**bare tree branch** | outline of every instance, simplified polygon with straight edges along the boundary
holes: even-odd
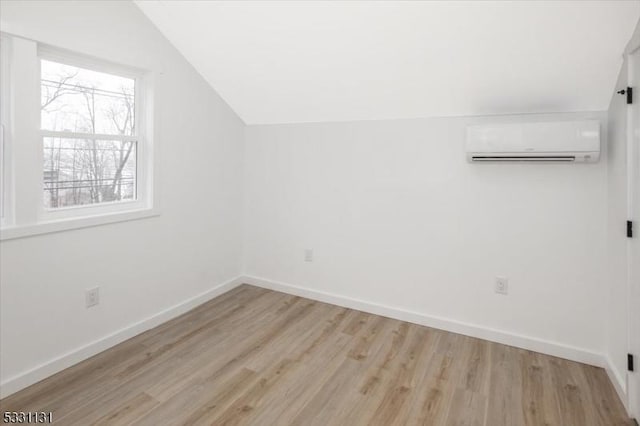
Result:
[[[44,97],[41,101],[41,109],[44,110],[45,109],[58,98],[66,94],[76,93],[76,89],[69,88],[67,82],[77,76],[78,70],[72,74],[65,75],[60,77],[59,81],[56,80],[54,88],[47,85],[44,85],[45,90],[43,92]]]

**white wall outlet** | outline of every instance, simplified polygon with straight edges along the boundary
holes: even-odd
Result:
[[[505,295],[509,294],[508,293],[508,278],[504,277],[496,277],[495,284],[495,293]]]
[[[313,262],[313,249],[305,249],[304,256],[304,260],[307,262]]]
[[[90,289],[86,290],[85,294],[86,308],[89,308],[95,306],[99,304],[99,287],[97,287]]]

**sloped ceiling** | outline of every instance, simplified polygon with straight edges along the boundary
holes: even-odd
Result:
[[[640,15],[640,1],[533,1],[327,2],[137,1],[137,5],[196,68],[247,124],[336,121],[472,115],[606,110],[608,106],[622,61],[622,55]]]

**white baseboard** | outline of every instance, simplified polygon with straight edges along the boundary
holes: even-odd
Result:
[[[628,415],[631,416],[631,414],[629,411],[627,389],[627,385],[626,374],[620,374],[619,370],[615,368],[609,357],[605,357],[606,365],[604,368],[620,399],[624,406],[627,411]]]
[[[0,398],[3,398],[84,360],[139,334],[174,318],[220,295],[229,291],[243,283],[243,279],[237,277],[222,284],[164,310],[158,313],[103,337],[24,372],[7,379],[0,384]]]
[[[571,346],[560,343],[489,328],[445,318],[432,316],[399,308],[361,300],[330,293],[314,290],[290,284],[253,276],[246,276],[242,277],[244,283],[328,303],[396,319],[464,335],[533,351],[574,361],[605,368],[607,364],[603,355],[581,348]]]

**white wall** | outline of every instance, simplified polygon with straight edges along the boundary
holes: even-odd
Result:
[[[601,120],[606,137],[606,113],[588,113],[492,118],[451,118],[316,124],[248,126],[246,132],[245,173],[245,273],[269,282],[302,287],[302,291],[331,293],[338,300],[354,299],[391,308],[389,312],[412,312],[429,324],[450,324],[451,328],[594,363],[605,350],[604,270],[606,214],[606,157],[597,164],[467,164],[464,152],[465,126],[470,123],[519,120],[554,120],[596,118]],[[494,294],[495,276],[509,277],[509,296]],[[314,249],[315,262],[304,262],[304,248]],[[461,321],[470,327],[456,327]]]
[[[96,2],[3,2],[0,13],[2,30],[100,58],[156,71],[155,102],[155,134],[160,156],[160,177],[161,213],[159,217],[2,242],[0,246],[1,346],[0,373],[5,394],[115,342],[127,333],[109,337],[102,346],[91,343],[203,293],[238,276],[241,272],[242,144],[244,125],[203,79],[162,36],[133,3],[116,1]],[[101,286],[101,305],[91,309],[84,308],[84,289]],[[147,323],[134,328],[139,332]]]

